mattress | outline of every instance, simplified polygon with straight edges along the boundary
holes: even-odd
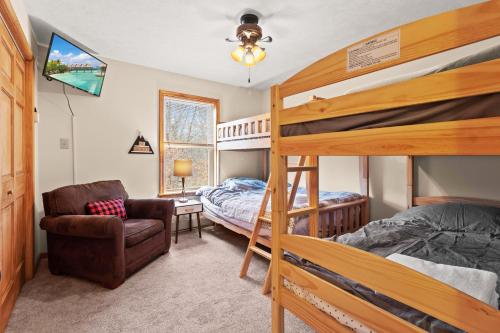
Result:
[[[500,93],[490,94],[442,101],[380,111],[314,121],[281,126],[281,136],[290,136],[325,133],[343,131],[366,129],[429,123],[496,117],[500,116]],[[418,73],[421,76],[450,70],[500,58],[500,45],[474,55],[468,56],[449,64]],[[372,86],[364,86],[360,91],[382,85],[384,83],[376,83]],[[395,83],[391,80],[386,80],[386,84]],[[402,77],[408,79],[413,77]]]
[[[257,218],[266,186],[265,182],[253,178],[237,177],[227,179],[219,186],[214,187],[206,186],[199,189],[196,194],[200,196],[205,208],[211,213],[217,217],[250,231],[253,230],[253,226]],[[357,193],[342,191],[334,192],[320,191],[319,200],[319,208],[335,204],[358,200],[364,197]],[[309,235],[308,217],[300,217],[291,220],[289,227],[289,232],[294,234]],[[294,208],[301,208],[308,207],[308,199],[306,190],[300,187],[297,192],[294,204]],[[321,224],[324,222],[329,227],[329,214],[321,214],[318,223]],[[270,231],[268,225],[264,224],[264,227],[260,234],[263,236],[269,235]],[[265,213],[270,217],[271,205],[270,199]]]
[[[422,124],[451,121],[496,117],[500,116],[500,93],[490,94],[456,99],[387,110],[320,120],[281,126],[281,132],[282,136],[290,136],[336,132],[354,130],[368,129],[418,124]]]
[[[398,253],[441,264],[481,269],[500,275],[500,208],[455,204],[444,204],[416,207],[410,209],[391,218],[372,222],[355,232],[338,237],[336,241],[385,257],[394,253]],[[285,257],[288,261],[373,304],[432,333],[461,332],[461,330],[348,279],[287,252]],[[349,316],[348,326],[359,332],[359,323],[354,316],[343,312],[297,286],[288,282],[284,285],[299,297],[303,298],[321,310],[329,314],[334,313],[337,317]],[[500,282],[495,290],[500,294]]]
[[[214,216],[234,225],[249,231],[253,230],[254,223],[226,215],[224,213],[222,208],[216,205],[211,202],[205,197],[201,196],[200,199],[204,206],[204,211],[205,211]],[[268,224],[264,224],[260,231],[258,235],[265,237],[271,237],[271,230]]]

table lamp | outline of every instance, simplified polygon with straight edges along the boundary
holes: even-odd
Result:
[[[174,176],[183,178],[182,179],[182,195],[180,199],[178,200],[181,202],[187,202],[188,200],[185,196],[185,177],[193,176],[192,175],[192,160],[180,159],[178,160],[174,160]]]

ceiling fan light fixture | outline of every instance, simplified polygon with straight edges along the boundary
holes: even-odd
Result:
[[[237,27],[236,34],[237,40],[233,40],[227,37],[225,41],[240,41],[241,43],[235,50],[231,52],[231,57],[236,61],[248,67],[253,66],[264,59],[266,55],[265,49],[260,47],[257,43],[260,42],[271,42],[272,38],[269,36],[262,38],[262,30],[258,23],[260,18],[256,15],[251,13],[242,14],[240,21],[241,24]]]
[[[245,52],[245,48],[241,45],[239,45],[235,50],[231,52],[231,56],[234,60],[238,62],[242,62],[244,58]]]
[[[255,61],[256,63],[262,61],[266,56],[266,54],[265,49],[264,49],[257,45],[256,45],[252,48],[252,52],[255,58]]]
[[[250,67],[250,66],[254,66],[256,63],[257,62],[255,57],[251,49],[248,49],[245,54],[244,59],[244,65]]]

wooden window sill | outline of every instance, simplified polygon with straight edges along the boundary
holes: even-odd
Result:
[[[176,198],[181,196],[183,192],[179,191],[172,191],[174,192],[159,193],[158,196],[160,198]],[[186,191],[185,194],[187,196],[194,196],[196,192],[196,190],[188,190],[190,191]]]

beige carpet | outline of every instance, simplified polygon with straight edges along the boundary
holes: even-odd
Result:
[[[89,282],[70,277],[53,276],[49,273],[46,261],[42,262],[34,279],[24,286],[9,322],[7,332],[226,332],[271,332],[271,299],[260,294],[260,288],[268,265],[261,257],[252,261],[247,279],[239,279],[238,274],[247,240],[221,227],[203,229],[203,239],[199,239],[194,231],[180,234],[178,245],[172,244],[170,253],[159,258],[132,276],[121,286],[114,290],[108,290]],[[313,332],[305,324],[290,314],[286,314],[286,332]]]

